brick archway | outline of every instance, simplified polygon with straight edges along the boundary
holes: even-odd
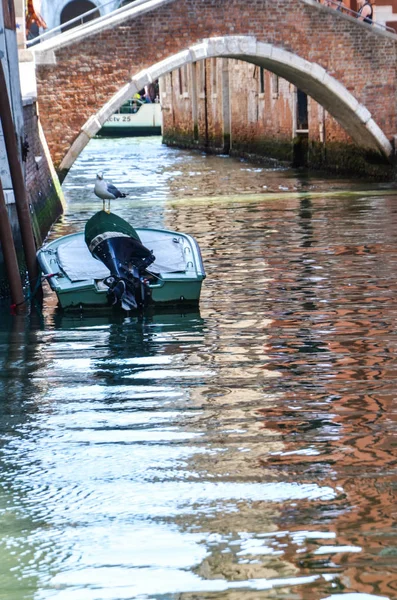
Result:
[[[393,151],[390,142],[397,130],[397,73],[395,67],[397,60],[397,36],[379,30],[311,0],[258,0],[254,3],[243,3],[239,0],[160,0],[137,0],[107,17],[82,26],[34,47],[40,115],[55,166],[67,172],[82,149],[104,122],[125,100],[151,80],[189,63],[212,57],[230,57],[257,64],[291,82],[319,102],[343,127],[358,146],[389,157]]]
[[[268,44],[258,42],[254,37],[230,36],[209,39],[154,65],[132,77],[131,83],[127,84],[108,101],[98,112],[87,120],[59,167],[62,172],[67,172],[88,142],[99,130],[107,119],[129,98],[144,86],[174,70],[192,62],[212,57],[235,58],[256,64],[286,79],[298,87],[322,105],[341,125],[358,145],[381,153],[388,157],[392,152],[392,146],[385,135],[375,122],[367,109],[359,103],[347,89],[321,67],[297,56]]]
[[[84,23],[88,20],[92,20],[100,16],[100,11],[97,7],[95,3],[90,0],[70,0],[62,9],[60,15],[60,24],[65,25],[69,21],[75,18],[83,15],[87,12],[96,9],[96,11],[85,18]],[[76,23],[63,28],[63,31],[75,27]]]

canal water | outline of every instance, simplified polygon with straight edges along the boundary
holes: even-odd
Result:
[[[0,600],[364,600],[397,598],[396,447],[397,192],[388,185],[315,177],[284,169],[270,169],[227,157],[217,157],[163,147],[158,138],[114,140],[96,139],[89,144],[65,180],[66,212],[50,233],[50,238],[82,230],[86,221],[102,204],[93,194],[95,175],[100,170],[129,196],[111,203],[113,211],[136,225],[161,227],[191,233],[199,241],[207,273],[199,309],[122,317],[60,314],[53,295],[46,287],[43,310],[33,310],[29,317],[3,317],[0,329],[0,468]]]

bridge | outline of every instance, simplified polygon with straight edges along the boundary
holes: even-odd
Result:
[[[289,81],[322,105],[338,122],[358,146],[388,159],[393,155],[393,142],[397,129],[396,91],[397,81],[396,58],[397,36],[338,12],[313,0],[218,0],[138,0],[106,16],[50,39],[34,47],[40,117],[54,163],[62,179],[81,151],[113,112],[137,91],[152,81],[187,64],[214,57],[234,58],[260,66]]]

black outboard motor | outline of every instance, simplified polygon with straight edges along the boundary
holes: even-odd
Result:
[[[101,211],[93,216],[87,223],[85,229],[85,241],[92,255],[106,265],[111,274],[103,281],[109,288],[108,294],[109,304],[121,306],[125,310],[132,310],[145,305],[150,297],[150,291],[143,281],[146,268],[156,259],[150,250],[143,246],[136,231],[130,224],[114,214]]]

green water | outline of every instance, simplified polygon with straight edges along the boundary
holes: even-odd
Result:
[[[123,600],[127,599],[208,600],[364,600],[397,597],[396,480],[396,357],[397,193],[389,186],[308,177],[288,170],[266,170],[246,162],[164,148],[157,138],[92,141],[63,183],[68,210],[50,234],[50,238],[81,230],[87,218],[102,205],[93,194],[95,175],[99,170],[130,196],[112,203],[112,210],[135,225],[170,228],[193,234],[200,244],[207,274],[197,312],[152,313],[133,317],[62,315],[50,290],[46,288],[42,314],[34,309],[28,317],[9,317],[5,306],[0,329],[0,431],[0,598],[6,600]]]

